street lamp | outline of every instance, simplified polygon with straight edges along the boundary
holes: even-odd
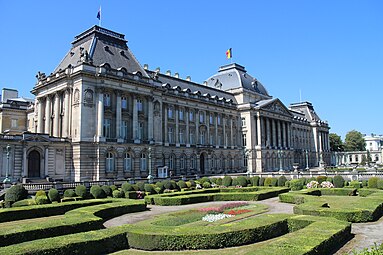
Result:
[[[147,178],[149,183],[153,183],[154,176],[153,178],[152,174],[152,169],[151,158],[152,154],[151,156],[152,149],[150,146],[148,149],[148,161],[149,167],[148,165],[149,174]]]
[[[11,181],[9,177],[9,172],[10,166],[9,161],[9,157],[11,149],[11,146],[8,144],[6,147],[7,162],[6,175],[5,179],[3,181],[4,185],[6,183],[10,183]]]
[[[247,170],[246,174],[249,176],[250,176],[249,161],[249,159],[250,149],[245,149],[244,153],[246,166],[246,170]]]
[[[309,170],[309,166],[308,157],[308,151],[306,148],[305,152],[306,156],[306,170]]]

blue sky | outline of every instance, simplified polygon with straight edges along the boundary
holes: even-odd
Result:
[[[383,123],[381,107],[383,87],[383,1],[323,0],[245,0],[229,1],[224,0],[162,1],[92,1],[88,0],[74,1],[10,1],[0,0],[0,87],[17,88],[21,96],[32,97],[30,91],[35,84],[37,70],[50,74],[68,51],[75,36],[99,22],[96,18],[98,7],[102,4],[102,26],[109,29],[125,34],[129,46],[141,64],[148,64],[150,69],[160,67],[163,72],[169,69],[173,72],[179,72],[181,77],[191,76],[193,81],[201,83],[216,72],[220,66],[229,63],[225,56],[225,50],[233,48],[233,61],[246,67],[248,73],[260,80],[274,97],[280,98],[285,105],[300,101],[310,101],[321,118],[328,121],[332,131],[344,137],[347,132],[354,129],[366,134],[374,133],[383,134]]]

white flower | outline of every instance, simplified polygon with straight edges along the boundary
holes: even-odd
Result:
[[[221,213],[219,214],[208,214],[202,218],[203,221],[212,222],[213,222],[227,218],[232,217],[233,217],[233,215],[225,214]]]
[[[308,189],[309,188],[318,188],[319,187],[319,183],[316,181],[311,181],[306,185]]]
[[[321,187],[324,188],[334,188],[334,186],[331,182],[327,181],[325,181],[321,183]]]

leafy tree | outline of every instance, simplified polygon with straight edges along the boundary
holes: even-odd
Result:
[[[342,141],[340,136],[334,133],[330,133],[329,136],[330,145],[331,151],[343,151],[344,149],[344,145]]]
[[[346,151],[365,151],[365,148],[366,144],[364,138],[363,140],[363,135],[359,132],[355,130],[354,130],[347,132],[345,139],[345,147]]]

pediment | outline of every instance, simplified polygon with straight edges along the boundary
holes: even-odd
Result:
[[[261,107],[261,109],[273,112],[278,114],[289,115],[287,116],[292,116],[291,112],[287,109],[281,101],[277,99],[277,100],[271,102]]]
[[[49,142],[51,141],[48,135],[34,134],[23,134],[23,139],[24,141],[37,142]]]

